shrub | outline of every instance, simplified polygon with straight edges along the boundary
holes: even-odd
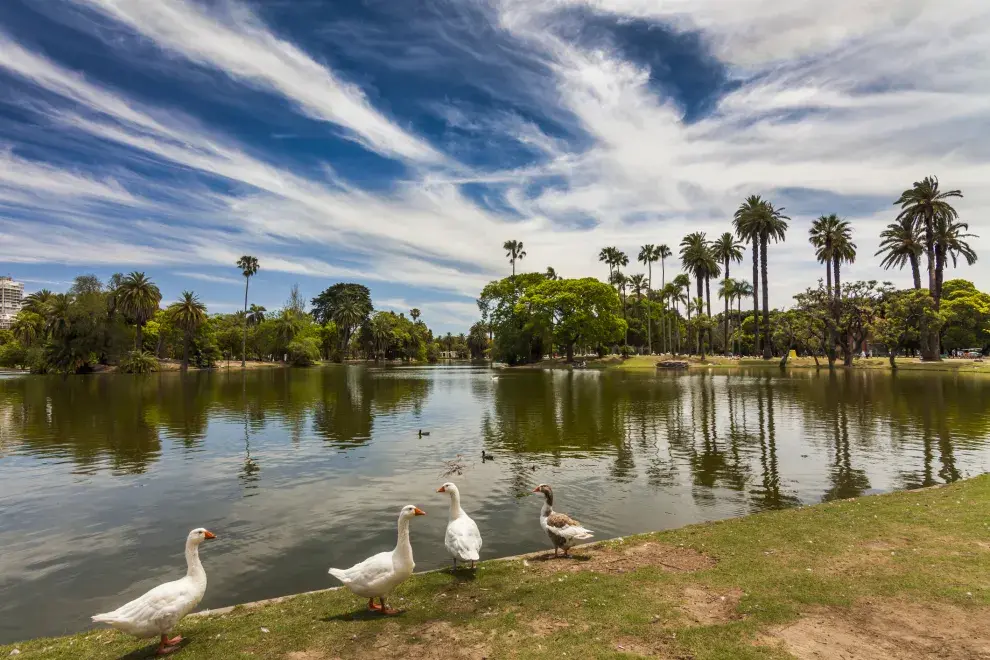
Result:
[[[312,337],[297,338],[288,344],[287,351],[290,363],[294,366],[310,366],[319,360],[320,356],[319,344],[316,338]]]
[[[16,341],[0,345],[0,366],[8,368],[20,368],[28,365],[28,350]]]
[[[627,358],[631,355],[635,353],[635,350],[632,346],[625,345],[620,348],[620,353],[623,358]]]
[[[159,364],[158,360],[152,353],[145,351],[131,351],[127,355],[120,363],[118,368],[120,372],[125,373],[142,374],[155,372],[159,370]]]

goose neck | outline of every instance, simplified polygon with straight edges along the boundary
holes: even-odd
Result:
[[[409,519],[401,516],[398,523],[398,533],[397,544],[393,554],[401,560],[407,563],[412,563],[412,549],[410,541],[409,526]]]
[[[460,496],[458,490],[449,490],[450,499],[449,514],[449,520],[452,521],[465,514],[464,513],[460,504]]]
[[[191,540],[186,543],[185,553],[187,565],[187,576],[199,581],[206,582],[206,577],[205,570],[200,560],[198,551],[199,545]]]

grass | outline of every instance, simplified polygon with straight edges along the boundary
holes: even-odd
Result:
[[[763,514],[617,540],[578,550],[574,560],[517,559],[484,562],[476,574],[439,572],[416,575],[398,589],[391,602],[405,611],[391,619],[363,612],[364,601],[340,590],[304,595],[255,608],[237,607],[227,614],[187,618],[177,629],[187,640],[177,656],[184,659],[281,658],[300,660],[381,657],[438,658],[622,658],[648,656],[708,659],[788,658],[792,650],[801,657],[975,658],[990,647],[990,534],[986,514],[990,498],[990,475],[940,488],[876,496]],[[93,630],[73,636],[0,646],[0,658],[18,648],[19,658],[92,659],[147,657],[154,647],[109,630]]]
[[[690,368],[740,368],[768,368],[779,369],[780,358],[775,357],[771,360],[764,360],[760,358],[750,358],[728,359],[721,356],[707,356],[704,361],[695,356],[687,357],[665,358],[645,356],[632,356],[626,360],[611,363],[607,366],[628,370],[654,370],[658,362],[668,359],[687,362]],[[898,358],[896,362],[898,370],[911,371],[934,371],[960,373],[990,373],[990,362],[978,362],[968,359],[954,359],[937,362],[923,362],[917,358]],[[888,358],[875,357],[873,358],[855,358],[852,369],[891,370]],[[793,357],[788,359],[787,369],[812,368],[828,369],[827,359],[820,358],[818,366],[812,357]],[[835,369],[845,369],[840,358],[835,365]]]

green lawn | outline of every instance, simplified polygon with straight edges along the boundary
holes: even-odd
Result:
[[[178,630],[188,641],[174,657],[187,659],[272,658],[307,660],[338,658],[600,658],[654,657],[714,659],[780,658],[981,658],[990,652],[990,479],[984,476],[942,488],[885,495],[770,513],[623,539],[577,550],[577,560],[547,560],[540,557],[483,562],[476,574],[439,572],[417,575],[399,589],[392,602],[405,612],[390,618],[363,612],[364,601],[340,590],[301,596],[258,608],[237,608],[225,615],[186,618]],[[108,630],[94,630],[71,637],[37,640],[0,648],[4,659],[17,647],[21,658],[135,658],[148,656],[154,647]]]

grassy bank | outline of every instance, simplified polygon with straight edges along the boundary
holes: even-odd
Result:
[[[951,359],[938,362],[923,362],[917,358],[898,358],[896,362],[898,370],[911,371],[930,371],[964,373],[990,373],[990,362],[979,362],[968,359]],[[719,356],[709,356],[703,361],[696,357],[678,357],[674,360],[688,362],[690,368],[739,368],[737,367],[779,369],[780,358],[765,360],[758,358],[748,358],[730,359]],[[661,358],[657,356],[633,356],[625,360],[617,360],[601,366],[613,367],[630,370],[654,370],[658,362],[669,358]],[[856,358],[851,369],[882,370],[891,370],[889,359],[877,357],[873,358]],[[819,368],[828,369],[827,360],[820,358],[817,365],[812,357],[788,358],[787,369]],[[840,359],[835,365],[836,369],[846,369]]]
[[[654,656],[670,658],[981,658],[990,652],[990,533],[986,513],[990,498],[990,475],[942,488],[870,497],[766,514],[634,537],[579,549],[575,560],[551,560],[541,556],[483,563],[475,576],[437,572],[415,576],[396,592],[393,603],[405,611],[392,619],[363,612],[364,601],[339,590],[304,595],[256,608],[239,607],[226,614],[185,619],[178,631],[188,639],[178,657],[191,659],[266,658],[313,660],[336,658],[613,658]],[[0,658],[18,648],[20,658],[135,658],[147,656],[154,648],[106,629],[0,647]],[[316,575],[313,585],[329,584],[329,577]],[[414,545],[432,542],[414,533]]]

